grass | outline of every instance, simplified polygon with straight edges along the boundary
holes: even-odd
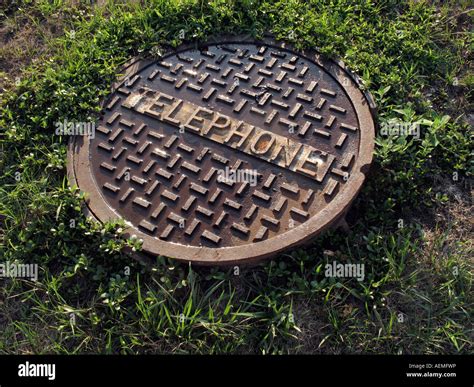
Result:
[[[40,264],[39,282],[16,279],[0,279],[0,354],[46,353],[362,353],[423,354],[472,353],[473,329],[471,182],[473,170],[472,159],[472,17],[468,2],[314,0],[310,1],[173,1],[111,2],[89,5],[75,1],[14,1],[0,11],[0,76],[1,80],[0,135],[0,260]],[[90,121],[98,112],[99,101],[106,96],[119,66],[134,55],[220,34],[251,34],[258,37],[266,31],[301,48],[316,47],[327,56],[341,59],[361,76],[378,104],[379,126],[389,122],[419,122],[421,137],[378,135],[375,158],[371,174],[348,216],[350,233],[333,230],[316,239],[311,246],[285,254],[258,266],[222,269],[191,267],[159,256],[152,269],[130,259],[123,248],[140,248],[138,241],[123,239],[120,224],[93,225],[81,211],[82,194],[69,187],[65,175],[67,138],[54,135],[55,121],[70,120]],[[333,261],[365,264],[365,280],[326,278],[323,265]]]

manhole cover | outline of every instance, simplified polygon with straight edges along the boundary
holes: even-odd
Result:
[[[81,190],[88,193],[87,207],[98,220],[122,217],[130,226],[128,232],[144,240],[143,249],[147,252],[202,263],[235,263],[266,257],[306,241],[341,218],[360,189],[371,161],[374,144],[374,122],[371,112],[372,103],[340,63],[323,61],[316,52],[300,54],[274,42],[223,41],[200,47],[190,47],[165,55],[159,60],[138,62],[107,100],[94,137],[76,139],[70,152],[71,175]]]

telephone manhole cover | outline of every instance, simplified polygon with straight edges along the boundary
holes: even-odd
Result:
[[[87,205],[91,214],[100,221],[122,217],[129,226],[128,232],[144,240],[143,251],[189,261],[212,264],[245,262],[272,255],[305,242],[341,218],[359,191],[372,158],[374,143],[374,122],[370,97],[359,89],[358,84],[342,64],[324,60],[315,52],[300,54],[274,42],[222,41],[204,46],[184,48],[165,55],[158,60],[137,62],[122,83],[118,84],[106,102],[94,136],[75,138],[70,149],[70,175],[81,190],[88,194]]]

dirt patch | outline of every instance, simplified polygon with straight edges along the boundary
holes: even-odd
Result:
[[[54,38],[62,34],[65,26],[65,17],[61,13],[50,15],[47,19],[33,9],[26,13],[18,12],[3,20],[0,25],[0,90],[4,90],[21,78],[23,70],[28,66],[36,62],[45,60],[53,53],[53,49],[49,42]]]

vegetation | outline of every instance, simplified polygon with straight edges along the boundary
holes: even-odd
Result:
[[[0,108],[0,262],[36,263],[40,266],[39,280],[0,278],[0,353],[265,353],[398,353],[439,354],[472,352],[472,232],[471,205],[473,96],[472,20],[474,13],[466,1],[381,1],[317,0],[265,1],[249,0],[108,2],[90,5],[68,1],[10,1],[0,12],[0,85],[2,89]],[[218,268],[191,267],[159,256],[151,269],[123,253],[124,246],[140,249],[139,242],[122,238],[122,224],[95,225],[81,211],[82,194],[68,185],[65,170],[68,138],[54,135],[55,121],[70,120],[90,121],[97,115],[100,100],[106,96],[120,66],[133,56],[225,33],[261,36],[267,32],[300,48],[316,47],[328,57],[341,59],[362,78],[377,102],[380,127],[395,122],[419,123],[420,136],[378,134],[374,165],[364,187],[348,216],[350,231],[333,230],[316,239],[308,248],[293,251],[254,267]],[[324,264],[334,261],[365,264],[365,280],[325,278]]]

